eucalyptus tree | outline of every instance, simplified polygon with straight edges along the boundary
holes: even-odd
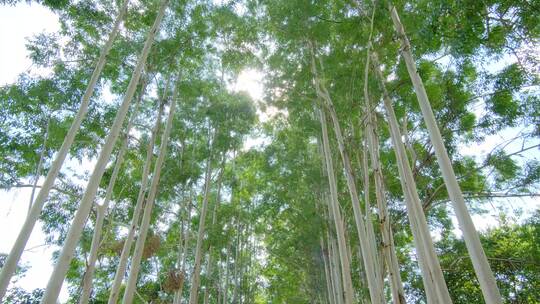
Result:
[[[85,93],[82,98],[80,106],[76,116],[51,167],[48,172],[44,182],[19,234],[16,241],[0,274],[0,300],[3,298],[15,269],[37,220],[49,193],[52,188],[66,157],[75,138],[77,132],[87,112],[90,100],[99,77],[104,67],[106,58],[112,46],[127,8],[128,1],[124,1],[122,6],[119,9],[112,29],[106,42],[102,48],[93,73],[88,83]]]
[[[190,303],[196,303],[198,298],[199,281],[202,253],[202,244],[205,231],[205,220],[208,209],[209,191],[210,187],[212,170],[211,165],[215,158],[221,154],[226,155],[229,151],[239,149],[243,141],[243,137],[251,130],[251,126],[255,121],[255,111],[248,97],[242,94],[230,95],[224,92],[219,91],[209,95],[209,103],[207,114],[209,119],[208,124],[211,142],[209,142],[210,149],[206,167],[203,201],[199,217],[199,224],[195,254],[195,262],[191,284],[190,297],[189,299]],[[220,188],[219,184],[216,188]]]
[[[133,301],[134,291],[137,281],[140,263],[142,256],[147,233],[149,228],[150,221],[152,210],[158,189],[159,181],[162,167],[167,151],[167,146],[169,137],[171,130],[175,112],[178,95],[178,85],[175,85],[170,104],[166,126],[163,132],[161,142],[159,153],[154,166],[154,171],[152,175],[152,182],[146,199],[138,237],[135,247],[128,279],[123,299],[123,303],[130,303]],[[179,78],[173,81],[178,82]],[[162,15],[164,10],[160,11]]]
[[[481,244],[472,219],[467,209],[463,195],[460,188],[449,157],[445,147],[425,89],[422,80],[418,74],[411,50],[411,46],[395,7],[390,5],[390,14],[397,32],[402,42],[402,55],[405,61],[410,77],[413,83],[420,107],[438,160],[447,189],[449,195],[454,204],[454,207],[458,221],[463,233],[474,266],[487,303],[502,303],[502,299],[492,272]]]
[[[344,297],[346,303],[353,303],[353,292],[349,257],[347,253],[345,233],[339,204],[338,200],[337,187],[331,152],[329,144],[327,122],[325,111],[321,109],[320,112],[320,118],[322,138],[322,147],[326,169],[330,191],[329,208],[332,220],[334,222],[337,238],[337,242],[340,260],[341,272],[343,279],[342,283],[344,286]]]
[[[155,124],[150,135],[146,149],[146,156],[142,171],[142,178],[133,213],[127,236],[124,241],[118,264],[111,287],[109,298],[109,303],[116,303],[120,292],[120,286],[124,277],[130,252],[132,247],[137,227],[139,226],[139,220],[143,205],[145,195],[147,191],[148,181],[148,177],[150,172],[156,138],[160,132],[162,114],[164,106],[164,102],[163,100],[158,103],[159,109],[157,115]]]
[[[118,137],[125,117],[127,113],[145,63],[155,36],[165,12],[167,1],[163,1],[160,6],[155,22],[151,29],[149,30],[147,39],[125,95],[114,122],[97,162],[95,169],[91,177],[76,214],[66,240],[61,254],[48,283],[42,303],[51,303],[55,302],[57,298],[76,246],[80,238],[85,222],[90,210],[97,191],[98,186],[115,143]]]
[[[143,85],[135,110],[126,127],[126,130],[123,136],[124,138],[115,160],[115,164],[107,187],[103,205],[96,205],[96,219],[88,264],[84,274],[81,286],[81,296],[78,303],[88,303],[92,286],[93,275],[95,268],[99,246],[101,242],[101,236],[103,228],[104,219],[106,215],[120,169],[121,169],[123,161],[129,142],[129,135],[134,121],[137,115],[140,100],[144,94],[145,89],[145,85]]]

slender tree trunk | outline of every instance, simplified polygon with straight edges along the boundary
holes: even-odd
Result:
[[[184,276],[184,279],[178,290],[175,293],[173,301],[173,304],[180,304],[182,298],[182,294],[183,288],[185,284],[185,277],[186,261],[191,233],[189,229],[191,218],[191,212],[193,204],[193,189],[190,189],[189,204],[187,211],[187,226],[183,236],[184,241],[183,248],[181,248],[182,252],[181,257],[181,261],[179,261],[178,267],[180,267],[182,275]]]
[[[469,253],[486,303],[491,304],[501,304],[502,300],[501,295],[481,244],[480,239],[470,215],[465,204],[464,198],[459,185],[441,135],[426,92],[421,78],[416,69],[416,64],[412,55],[411,46],[397,12],[396,8],[390,4],[390,11],[394,26],[403,44],[401,53],[404,59],[409,74],[415,90],[422,114],[430,136],[449,196],[453,203],[454,209]]]
[[[106,57],[111,48],[126,10],[128,1],[126,0],[120,9],[114,23],[113,28],[105,44],[102,49],[98,60],[85,92],[82,98],[80,107],[59,151],[48,172],[43,184],[16,240],[4,264],[0,273],[0,303],[4,297],[11,278],[16,270],[17,264],[23,252],[27,242],[51,190],[73,142],[77,132],[88,110],[89,103],[95,87],[105,63]]]
[[[336,240],[331,236],[330,248],[331,254],[331,262],[333,271],[334,283],[335,296],[337,304],[341,304],[345,303],[344,301],[344,295],[345,291],[343,287],[342,280],[342,276],[340,267],[338,266],[340,263],[339,259],[340,259],[338,251],[339,251],[336,245]]]
[[[123,299],[123,304],[128,304],[132,303],[138,277],[145,242],[148,230],[150,225],[151,215],[158,189],[159,181],[161,173],[162,165],[166,157],[168,141],[172,126],[177,102],[177,96],[179,85],[176,83],[170,105],[169,112],[165,129],[162,135],[161,143],[159,153],[157,158],[152,176],[152,181],[149,192],[147,197],[138,237],[136,243],[129,274]],[[162,3],[160,10],[162,16],[166,6],[167,0]]]
[[[190,304],[194,304],[198,303],[198,292],[200,281],[200,276],[202,252],[202,246],[205,230],[205,220],[207,212],[208,206],[208,202],[210,193],[211,175],[212,171],[211,164],[211,156],[207,160],[207,165],[205,176],[205,180],[204,193],[199,223],[197,241],[195,251],[195,258],[191,283],[189,302]]]
[[[354,212],[358,235],[361,243],[362,255],[368,281],[368,285],[372,304],[383,304],[383,287],[379,285],[379,281],[380,275],[375,265],[378,265],[377,256],[373,255],[374,249],[373,247],[375,236],[370,234],[366,225],[361,209],[355,181],[349,157],[347,153],[338,119],[330,97],[324,85],[320,81],[315,62],[315,56],[312,52],[312,70],[317,94],[323,101],[330,114],[334,127],[335,135],[338,142],[340,153],[345,170],[347,182]]]
[[[325,278],[327,290],[327,299],[329,304],[335,304],[333,294],[333,289],[332,282],[330,277],[330,273],[328,259],[328,248],[324,246],[324,243],[322,235],[320,238],[320,243],[322,254]]]
[[[50,118],[50,116],[47,120],[45,134],[44,132],[42,146],[38,163],[35,174],[30,198],[28,208],[28,214],[30,213],[34,199],[38,181],[41,174],[42,169],[46,151],[46,146],[49,134]]]
[[[383,99],[389,125],[392,140],[398,164],[398,171],[403,190],[408,212],[409,221],[411,226],[419,259],[419,264],[423,274],[423,279],[428,303],[442,303],[440,304],[452,303],[444,279],[435,251],[426,220],[416,188],[416,185],[401,136],[397,119],[394,112],[391,100],[385,86],[384,78],[380,70],[377,56],[375,52],[372,52],[372,56],[373,66],[383,91]]]
[[[88,303],[92,287],[92,283],[99,246],[101,239],[102,231],[105,215],[119,170],[120,169],[124,154],[127,148],[127,138],[118,154],[115,166],[107,190],[104,204],[101,206],[96,206],[97,215],[91,246],[89,259],[82,282],[82,291],[79,300],[79,304],[84,304]]]
[[[218,270],[218,279],[216,283],[215,281],[215,288],[217,289],[216,302],[218,304],[220,304],[222,299],[222,287],[221,283],[223,280],[223,271],[221,266],[220,268],[220,265],[222,261],[221,256],[220,259],[218,263],[217,262]]]
[[[127,113],[136,88],[156,33],[163,17],[168,1],[164,0],[162,3],[154,24],[149,33],[142,52],[129,84],[123,101],[117,113],[115,120],[100,154],[93,173],[88,184],[65,241],[62,251],[46,288],[42,303],[54,303],[57,298],[74,253],[77,244],[79,240],[98,188],[115,143],[119,135],[125,117]]]
[[[208,253],[209,255],[207,262],[207,266],[206,270],[208,277],[209,275],[209,280],[210,282],[210,277],[212,270],[212,257],[210,249]],[[206,304],[210,303],[209,302],[209,293],[210,295],[209,288],[211,283],[210,283],[206,286],[205,287],[204,294],[203,299],[204,299],[203,303]],[[208,248],[211,249],[211,248],[212,247]]]
[[[212,222],[211,227],[215,227],[217,219],[217,211],[219,207],[220,203],[221,191],[221,182],[224,169],[224,160],[222,166],[217,182],[217,195],[215,204],[213,209],[212,216]],[[207,263],[207,274],[209,277],[207,286],[205,286],[204,297],[204,304],[208,304],[209,298],[209,286],[212,286],[212,280],[209,278],[211,277],[213,260],[212,257],[212,246],[210,245],[208,250],[209,256]]]
[[[240,240],[241,228],[240,221],[239,217],[235,220],[237,221],[236,226],[236,244],[235,248],[234,265],[233,276],[232,278],[234,286],[233,287],[233,296],[232,300],[234,304],[238,303],[238,269],[240,250]]]
[[[107,188],[105,197],[102,205],[96,205],[97,216],[90,250],[90,255],[82,282],[82,288],[81,295],[79,299],[79,304],[87,304],[89,300],[92,288],[92,283],[98,251],[101,241],[102,230],[104,221],[113,192],[115,184],[123,162],[125,154],[127,150],[129,142],[129,134],[138,112],[140,103],[144,91],[145,83],[141,87],[141,92],[136,106],[136,110],[134,111],[126,129],[122,145],[118,153],[110,180]]]
[[[133,211],[132,220],[126,236],[118,264],[109,296],[108,304],[115,304],[117,303],[120,292],[122,281],[125,275],[127,264],[135,234],[139,224],[140,216],[143,207],[144,199],[147,190],[151,165],[152,165],[153,154],[156,138],[160,132],[161,120],[164,104],[164,100],[161,100],[158,105],[159,108],[157,113],[156,122],[151,133],[147,146],[146,158],[143,167],[141,184],[135,206]]]
[[[379,151],[378,147],[379,143],[373,127],[367,127],[368,138],[371,162],[371,167],[373,171],[375,182],[375,190],[377,205],[379,212],[379,222],[383,244],[383,252],[388,270],[393,302],[395,304],[404,304],[406,303],[403,286],[400,275],[399,267],[394,244],[392,228],[391,227],[389,214],[387,208],[387,203],[384,185],[384,182],[379,155]],[[368,122],[370,125],[375,123],[372,117]]]
[[[362,152],[362,164],[360,167],[363,172],[364,178],[364,197],[366,226],[366,230],[370,244],[371,256],[375,257],[375,266],[380,266],[380,261],[377,243],[375,238],[375,234],[373,226],[372,218],[370,194],[370,183],[369,168],[367,152],[367,147],[364,145]],[[380,295],[382,300],[385,301],[384,292],[383,288],[384,284],[383,272],[380,271],[380,268],[375,268],[375,272],[378,288],[380,288]]]
[[[393,238],[393,234],[390,222],[390,218],[387,209],[387,203],[384,185],[384,177],[383,177],[379,154],[379,141],[376,132],[376,118],[373,114],[368,87],[368,83],[370,59],[370,50],[371,44],[370,42],[366,55],[366,59],[364,79],[364,92],[366,120],[365,122],[367,145],[368,146],[375,183],[375,190],[376,198],[379,214],[379,222],[383,244],[383,252],[388,270],[393,302],[395,304],[406,304],[403,286],[401,279]],[[367,170],[367,164],[364,169]]]
[[[223,299],[222,303],[225,304],[229,303],[228,302],[228,298],[229,280],[229,269],[230,265],[229,261],[230,251],[230,242],[227,247],[225,263],[225,276],[223,294]]]
[[[330,198],[329,203],[331,207],[330,212],[335,225],[339,255],[341,262],[341,270],[344,289],[343,297],[346,304],[350,304],[354,303],[354,293],[352,283],[350,265],[350,261],[346,251],[346,242],[344,228],[340,209],[338,200],[337,183],[335,179],[335,175],[331,153],[329,142],[326,118],[323,108],[319,112],[322,131],[322,148],[326,166],[326,173],[328,177],[328,181],[330,190]]]

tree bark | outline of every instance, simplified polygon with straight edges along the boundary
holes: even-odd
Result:
[[[459,225],[462,230],[467,249],[469,253],[486,303],[491,304],[502,304],[502,298],[486,256],[481,244],[480,239],[468,210],[449,157],[443,141],[421,78],[416,69],[416,64],[412,55],[411,46],[402,23],[395,7],[390,4],[390,11],[394,26],[402,42],[402,48],[401,53],[404,59],[409,74],[415,90],[422,114],[430,136],[449,196],[451,198]]]
[[[217,219],[217,211],[219,207],[220,203],[221,191],[221,182],[223,174],[224,168],[224,163],[225,157],[222,162],[222,166],[217,182],[217,193],[215,205],[213,210],[212,219],[212,227],[215,227]],[[208,276],[210,277],[212,272],[212,266],[213,262],[212,255],[212,246],[210,245],[208,250],[209,256],[207,263],[207,269],[206,271]],[[208,279],[209,283],[205,286],[204,297],[204,304],[208,304],[209,298],[209,286],[212,286],[212,280]]]
[[[157,113],[156,122],[151,133],[147,146],[146,158],[143,167],[141,184],[135,206],[133,212],[132,219],[122,250],[109,295],[108,304],[115,304],[117,303],[120,292],[122,281],[125,275],[127,264],[136,231],[138,227],[140,218],[140,214],[142,210],[145,196],[147,190],[151,165],[152,165],[153,154],[156,138],[160,132],[161,120],[164,104],[164,100],[161,100],[158,105],[159,108]]]
[[[336,240],[332,237],[330,237],[330,243],[329,243],[331,255],[330,254],[331,259],[331,263],[333,271],[334,283],[334,289],[335,293],[336,303],[340,304],[344,304],[344,295],[345,291],[343,287],[341,269],[338,265],[340,264],[339,258],[340,259],[338,251],[336,244]]]
[[[136,110],[134,111],[126,129],[123,142],[117,156],[110,180],[106,190],[106,194],[102,205],[96,205],[97,214],[91,246],[89,260],[88,259],[86,270],[83,277],[81,295],[79,299],[79,304],[88,304],[92,288],[92,283],[99,246],[100,246],[104,220],[113,192],[118,175],[120,171],[129,142],[129,135],[134,121],[137,115],[144,90],[145,84],[141,85],[141,92],[136,106]]]
[[[43,141],[39,159],[35,174],[34,179],[33,185],[29,202],[28,210],[28,214],[30,213],[34,199],[38,181],[41,174],[41,169],[42,171],[46,150],[46,146],[49,134],[50,120],[50,116],[47,121],[46,128],[45,132],[43,136]]]
[[[423,274],[422,278],[424,283],[428,303],[442,303],[440,304],[452,303],[448,291],[435,251],[427,223],[416,188],[416,185],[401,136],[397,119],[394,112],[393,106],[385,86],[384,78],[380,69],[377,54],[373,51],[371,57],[374,69],[382,88],[384,105],[390,129],[391,136],[398,165],[398,170],[408,212],[407,213],[413,234],[419,260],[419,265]]]
[[[191,304],[196,304],[198,300],[198,291],[200,280],[200,276],[202,252],[202,246],[205,230],[205,220],[208,207],[208,203],[210,191],[211,175],[212,171],[211,164],[211,157],[210,155],[207,161],[207,166],[205,176],[205,180],[204,193],[199,223],[197,241],[195,251],[195,258],[191,283],[189,302]]]
[[[225,275],[223,295],[223,299],[222,303],[225,304],[229,303],[228,302],[228,297],[229,277],[229,267],[230,267],[229,263],[230,247],[230,242],[227,247],[225,262]]]
[[[319,116],[322,132],[322,146],[323,154],[326,166],[326,173],[330,190],[330,198],[329,203],[331,207],[330,210],[336,230],[338,249],[341,269],[343,288],[343,297],[346,304],[350,304],[354,303],[354,294],[351,276],[350,264],[350,260],[347,254],[346,247],[346,242],[344,229],[338,198],[337,186],[329,142],[326,118],[324,111],[324,109],[320,109]]]
[[[39,217],[49,193],[53,186],[82,122],[87,113],[90,100],[97,82],[105,64],[106,57],[111,49],[114,40],[119,30],[120,23],[124,16],[126,11],[128,0],[126,0],[119,11],[107,41],[101,50],[97,63],[81,101],[81,104],[73,122],[48,172],[44,182],[28,215],[0,273],[0,303],[6,293],[11,278],[16,270],[17,264],[23,252],[35,224]]]
[[[192,201],[193,193],[193,189],[191,189],[189,199],[189,206],[187,210],[187,214],[186,219],[187,223],[187,227],[183,234],[184,244],[180,244],[181,248],[181,260],[179,253],[178,266],[181,270],[182,275],[184,276],[184,280],[179,288],[175,293],[173,301],[173,304],[180,304],[182,296],[183,287],[185,284],[185,274],[187,251],[189,247],[189,243],[191,232],[189,229],[191,218],[191,210],[193,205]]]
[[[320,243],[323,261],[324,270],[324,274],[326,283],[327,291],[327,299],[329,304],[335,304],[335,300],[333,294],[333,289],[332,282],[330,277],[330,273],[328,259],[328,248],[324,246],[324,243],[322,235],[320,238]]]
[[[374,250],[373,246],[375,238],[368,230],[361,209],[355,181],[349,157],[345,147],[344,141],[338,119],[329,94],[324,85],[320,81],[315,62],[315,55],[312,48],[312,55],[311,62],[317,96],[321,98],[330,114],[331,119],[333,123],[335,135],[337,140],[340,153],[345,171],[348,186],[354,212],[356,225],[362,251],[362,255],[367,277],[371,300],[372,304],[382,304],[384,299],[382,286],[379,286],[380,275],[378,269],[375,265],[378,265],[377,256],[373,254]]]
[[[400,275],[398,262],[394,245],[393,234],[390,222],[390,219],[387,208],[387,202],[384,185],[384,179],[381,167],[378,136],[376,133],[376,118],[373,114],[373,110],[371,105],[368,87],[368,83],[370,60],[370,50],[371,44],[370,42],[366,55],[366,59],[364,79],[365,120],[366,136],[374,178],[375,184],[375,192],[377,205],[379,213],[379,224],[381,232],[383,251],[388,269],[389,279],[393,302],[395,304],[406,304],[403,286]],[[367,164],[364,169],[367,170]]]
[[[125,291],[122,303],[127,304],[132,303],[138,277],[145,242],[148,230],[150,225],[151,215],[158,189],[162,166],[166,156],[169,137],[172,127],[177,101],[177,96],[179,87],[176,83],[170,105],[169,112],[165,129],[162,135],[160,148],[152,176],[152,181],[149,192],[147,197],[138,237],[136,243]],[[160,11],[162,16],[166,6],[167,0],[163,0]],[[176,79],[177,83],[180,80]]]
[[[84,194],[69,231],[57,263],[49,280],[42,302],[43,304],[54,303],[57,298],[74,253],[77,244],[79,240],[98,188],[115,143],[119,135],[124,120],[127,113],[136,88],[155,36],[164,14],[168,1],[164,0],[161,5],[160,9],[153,26],[149,32],[142,52],[127,89],[127,92],[115,118],[113,125],[110,130]]]

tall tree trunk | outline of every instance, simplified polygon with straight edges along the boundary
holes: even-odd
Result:
[[[323,261],[324,270],[324,274],[326,283],[327,291],[327,299],[329,304],[335,304],[335,300],[333,296],[333,289],[332,282],[330,276],[330,272],[328,260],[328,248],[324,246],[324,241],[322,235],[320,238],[320,243]]]
[[[88,110],[89,103],[95,87],[105,63],[106,57],[110,50],[114,40],[119,30],[120,24],[125,14],[128,2],[126,0],[119,11],[107,41],[102,48],[97,63],[81,101],[81,104],[73,122],[48,172],[42,187],[38,194],[34,203],[8,256],[0,273],[0,303],[6,293],[10,280],[14,273],[21,256],[35,224],[39,217],[45,202],[68,153],[82,122]]]
[[[378,136],[376,133],[376,119],[371,105],[368,87],[369,70],[370,62],[370,50],[371,44],[370,42],[366,54],[366,58],[364,78],[365,121],[366,136],[375,183],[375,190],[382,241],[382,248],[388,270],[391,291],[394,304],[406,304],[403,286],[400,275],[399,267],[394,244],[392,228],[391,227],[389,214],[387,208],[387,202],[384,185],[384,179],[380,162],[379,143]],[[368,170],[366,165],[364,170]],[[373,25],[373,17],[372,19],[372,27]]]
[[[223,174],[224,168],[224,164],[225,156],[224,156],[220,173],[217,182],[217,195],[215,204],[213,210],[211,227],[215,227],[217,219],[217,211],[219,207],[220,203],[221,195],[221,182]],[[206,271],[208,276],[210,277],[212,272],[212,266],[213,262],[212,255],[212,246],[210,245],[208,250],[209,256],[207,263],[207,269]],[[204,292],[204,304],[208,304],[209,298],[209,286],[213,286],[212,285],[213,280],[209,279],[208,278],[208,282]]]
[[[141,92],[138,99],[135,112],[134,111],[126,129],[123,142],[117,156],[110,180],[106,190],[106,194],[102,205],[96,205],[97,216],[92,240],[91,244],[89,260],[88,259],[86,270],[83,276],[81,295],[79,299],[79,304],[87,304],[89,300],[92,288],[92,283],[99,246],[100,246],[104,220],[113,192],[118,175],[120,171],[129,142],[129,134],[138,112],[141,99],[145,89],[145,84],[143,83],[141,87]]]
[[[46,146],[49,135],[50,119],[50,117],[48,117],[46,125],[45,132],[43,136],[43,140],[42,147],[40,153],[39,159],[34,178],[34,182],[33,182],[31,194],[28,207],[28,214],[30,213],[34,199],[38,181],[40,176],[41,176],[41,173],[46,152]]]
[[[186,218],[187,224],[186,230],[184,232],[182,237],[184,241],[182,242],[185,244],[178,244],[182,247],[178,249],[182,250],[181,251],[181,255],[179,254],[178,266],[184,278],[179,288],[175,293],[173,301],[173,304],[180,304],[181,301],[183,288],[185,284],[185,271],[186,265],[187,251],[189,247],[189,244],[191,232],[189,229],[191,218],[191,212],[193,204],[192,200],[193,196],[193,189],[190,189],[189,206],[187,210],[187,214]]]
[[[314,52],[312,48],[312,68],[317,96],[322,99],[330,114],[333,123],[335,135],[337,140],[345,172],[354,212],[358,236],[361,244],[363,261],[365,266],[370,296],[372,304],[382,304],[384,301],[382,286],[379,286],[380,274],[378,274],[379,269],[374,265],[378,265],[377,257],[374,253],[375,249],[373,247],[375,236],[369,233],[360,205],[357,189],[349,157],[345,147],[344,141],[338,119],[329,94],[323,83],[321,83],[316,68]]]
[[[140,216],[143,207],[144,199],[148,185],[148,179],[152,163],[154,149],[156,138],[160,132],[161,120],[164,104],[164,100],[161,100],[158,104],[158,111],[155,124],[152,130],[146,149],[147,149],[146,158],[143,166],[141,183],[135,206],[133,211],[132,220],[126,237],[124,243],[109,295],[108,304],[115,304],[117,303],[120,292],[122,281],[125,275],[127,264],[135,234],[136,231],[139,224]]]
[[[408,212],[407,213],[413,234],[419,260],[419,265],[423,274],[422,278],[424,283],[428,303],[442,303],[440,304],[452,303],[446,285],[429,231],[427,223],[416,188],[416,185],[401,136],[397,119],[395,115],[391,100],[385,86],[384,78],[380,69],[376,52],[371,52],[374,69],[382,88],[384,105],[386,112],[395,153],[398,164],[398,170]]]
[[[344,295],[345,291],[343,287],[341,269],[338,265],[340,264],[339,258],[340,259],[338,251],[339,251],[336,245],[336,240],[332,237],[330,237],[330,243],[329,243],[331,255],[331,262],[333,271],[335,296],[337,304],[344,304]]]
[[[366,127],[368,138],[371,163],[371,167],[373,171],[375,183],[375,190],[380,228],[382,239],[383,252],[388,270],[390,285],[394,304],[406,304],[403,286],[400,275],[399,267],[394,244],[392,228],[390,222],[390,216],[387,209],[387,202],[384,185],[384,180],[379,155],[379,142],[374,127],[375,123],[373,117],[366,122],[373,127]]]
[[[330,212],[333,219],[336,231],[338,248],[341,270],[343,286],[343,296],[346,304],[350,304],[354,303],[354,294],[351,276],[350,264],[350,260],[347,254],[346,247],[346,243],[344,227],[338,200],[337,183],[335,179],[335,175],[328,136],[326,117],[323,109],[320,109],[319,116],[322,132],[322,148],[326,166],[326,175],[328,176],[328,180],[330,191],[330,198],[329,202],[331,207]]]
[[[198,230],[197,241],[195,251],[195,259],[193,269],[193,273],[191,283],[189,302],[190,304],[194,304],[198,303],[198,291],[200,280],[200,273],[202,253],[202,245],[204,237],[205,229],[205,220],[207,212],[208,206],[208,202],[210,193],[211,175],[212,171],[211,162],[211,156],[209,156],[207,160],[205,178],[204,192],[202,206],[200,214],[199,225]]]
[[[136,88],[155,36],[164,14],[168,1],[163,0],[160,9],[153,26],[150,30],[142,52],[127,89],[126,94],[113,123],[89,181],[87,187],[66,238],[63,248],[53,272],[50,278],[41,303],[54,303],[57,298],[74,253],[76,246],[79,241],[85,223],[92,206],[101,179],[103,175],[116,141],[119,135],[124,120],[127,113]]]
[[[229,261],[230,251],[230,242],[227,247],[226,253],[225,264],[225,275],[223,294],[223,299],[222,303],[225,304],[229,303],[228,302],[228,298],[229,280],[229,269],[230,265]]]
[[[206,270],[208,278],[208,283],[205,287],[203,299],[203,303],[206,304],[210,303],[209,302],[210,291],[209,290],[211,286],[213,280],[210,278],[212,271],[212,257],[211,250],[212,248],[210,247],[208,251],[208,257]]]
[[[401,53],[404,59],[409,74],[415,90],[422,114],[430,136],[449,196],[453,203],[454,209],[469,253],[486,303],[491,304],[501,304],[502,300],[501,295],[481,244],[480,239],[470,215],[465,204],[464,198],[459,185],[437,124],[421,78],[416,69],[416,64],[412,55],[411,46],[402,23],[395,7],[390,4],[390,11],[394,26],[402,42],[402,46]]]
[[[242,227],[240,223],[240,215],[238,215],[236,226],[236,244],[235,248],[234,265],[233,277],[232,278],[234,286],[233,287],[233,296],[232,300],[234,304],[238,303],[238,275],[239,269],[238,269],[240,250],[240,236]]]
[[[159,153],[154,167],[154,171],[152,175],[152,181],[149,192],[147,197],[138,237],[136,243],[129,274],[123,299],[124,304],[132,303],[138,277],[145,242],[150,223],[152,211],[155,200],[157,194],[162,165],[166,157],[168,141],[172,126],[177,102],[177,97],[179,86],[178,82],[176,83],[171,101],[165,129],[162,135]],[[167,0],[164,0],[160,11],[162,16],[166,6]],[[180,80],[176,79],[175,81],[177,82]]]
[[[380,292],[381,299],[385,302],[384,292],[383,288],[384,284],[383,272],[381,272],[379,267],[380,263],[379,253],[377,243],[375,238],[375,234],[373,226],[372,218],[370,194],[370,179],[367,148],[365,144],[362,148],[362,164],[360,168],[364,176],[364,201],[366,225],[366,230],[370,244],[369,248],[371,256],[375,257],[374,263],[375,263],[375,271],[377,282],[377,286],[381,289]]]

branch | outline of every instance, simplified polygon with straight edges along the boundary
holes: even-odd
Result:
[[[501,193],[489,192],[485,192],[483,193],[471,193],[464,197],[467,198],[472,198],[470,199],[477,198],[501,198],[522,197],[540,197],[540,193]],[[468,193],[463,193],[466,194]]]
[[[1,186],[0,185],[0,190],[5,190],[7,191],[11,189],[12,188],[32,188],[34,185],[30,184],[15,184],[17,185]],[[70,191],[64,190],[53,186],[52,189],[56,191],[67,195],[76,198],[80,196]],[[37,188],[42,188],[42,185],[35,185]]]

